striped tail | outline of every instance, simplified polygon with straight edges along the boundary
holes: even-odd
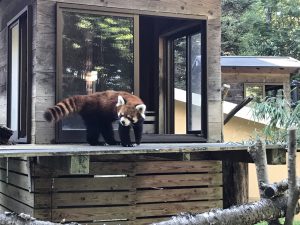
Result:
[[[76,101],[78,96],[73,96],[63,100],[58,103],[53,107],[47,109],[44,114],[44,118],[49,122],[56,122],[62,119],[63,118],[68,116],[68,115],[79,111],[79,108]]]

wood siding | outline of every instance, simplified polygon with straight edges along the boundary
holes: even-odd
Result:
[[[207,23],[207,53],[208,59],[207,63],[208,85],[208,137],[210,142],[219,141],[221,136],[221,128],[222,124],[221,117],[221,102],[220,88],[221,84],[220,51],[220,24],[221,4],[219,0],[207,1],[189,0],[188,2],[184,2],[177,0],[162,0],[158,1],[140,0],[127,0],[123,1],[109,0],[100,1],[92,0],[87,0],[84,4],[103,7],[108,7],[112,10],[132,10],[136,13],[145,13],[159,15],[159,14],[166,15],[170,14],[186,17],[204,16],[208,18]],[[56,14],[56,3],[59,2],[67,3],[82,4],[80,0],[67,0],[63,1],[41,0],[37,2],[37,23],[38,31],[36,34],[36,59],[34,68],[36,76],[35,85],[36,85],[34,98],[35,102],[35,128],[34,126],[35,143],[51,143],[55,137],[54,126],[47,123],[41,116],[45,108],[52,106],[55,102],[55,68],[56,26],[55,22]]]
[[[3,158],[0,161],[0,200],[1,208],[4,208],[5,211],[13,211],[19,213],[27,213],[33,216],[34,210],[34,193],[29,193],[29,181],[28,176],[31,177],[27,165],[27,160],[24,158],[19,158],[9,159],[7,168],[7,159]]]
[[[24,1],[18,0],[16,1],[1,1],[0,6],[0,44],[0,64],[0,124],[6,124],[6,88],[7,66],[7,35],[6,24],[11,19],[27,5],[32,5],[33,11],[33,67],[32,80],[33,84],[32,97],[32,143],[51,143],[55,138],[55,126],[46,122],[42,116],[45,109],[55,103],[56,52],[56,2],[82,4],[82,1],[76,0],[66,0],[62,1],[48,0],[28,0]],[[211,142],[220,140],[221,128],[221,106],[220,101],[221,97],[220,92],[221,81],[220,54],[220,26],[221,4],[220,0],[207,1],[207,0],[200,1],[196,0],[183,1],[177,0],[161,0],[157,1],[143,0],[126,0],[122,1],[114,0],[87,0],[84,4],[94,6],[107,7],[111,10],[130,10],[131,13],[155,15],[175,16],[189,18],[207,18],[207,70],[208,78],[207,82],[208,88],[208,137]]]
[[[28,190],[29,180],[26,176],[28,172],[27,161],[20,159],[13,160],[9,163],[8,184],[6,184],[6,159],[0,159],[1,176],[0,189],[0,200],[2,207],[19,212],[26,212],[39,219],[48,220],[59,222],[64,218],[68,221],[76,221],[91,224],[144,224],[165,219],[180,212],[200,212],[215,208],[222,207],[222,165],[213,161],[176,161],[169,159],[151,157],[135,158],[110,157],[91,157],[89,173],[84,175],[73,175],[67,170],[57,169],[57,163],[65,163],[68,158],[64,157],[55,158],[41,157],[38,162],[31,164],[32,171],[31,175],[33,187],[31,194]],[[113,220],[122,220],[117,222]]]

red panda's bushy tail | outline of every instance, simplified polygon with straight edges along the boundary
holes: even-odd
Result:
[[[81,107],[78,100],[79,96],[72,96],[61,101],[54,106],[50,108],[47,109],[44,113],[44,117],[48,122],[52,122],[52,121],[56,122],[62,119],[63,118],[68,116],[68,115],[79,111]]]

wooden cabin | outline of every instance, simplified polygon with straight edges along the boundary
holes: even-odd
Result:
[[[220,24],[221,0],[156,0],[85,0],[0,0],[0,124],[10,127],[14,132],[12,139],[17,145],[0,147],[0,188],[0,205],[2,210],[28,213],[39,219],[57,221],[64,219],[91,225],[110,224],[147,224],[165,219],[180,212],[200,212],[223,205],[223,187],[233,191],[241,188],[224,184],[222,178],[222,165],[220,161],[203,161],[207,159],[221,160],[222,153],[215,155],[211,152],[227,150],[240,156],[244,154],[243,160],[249,161],[247,146],[209,145],[208,142],[220,142],[222,126],[221,90],[220,41],[221,28]],[[108,89],[125,90],[140,96],[148,107],[142,146],[128,149],[117,146],[89,146],[85,143],[85,129],[80,118],[73,116],[55,125],[47,123],[43,117],[43,111],[65,97],[77,94],[87,94]],[[186,90],[185,131],[177,133],[175,128],[178,123],[174,93],[177,87]]]
[[[229,84],[231,87],[226,97],[223,107],[224,114],[228,114],[236,105],[243,101],[243,99],[251,95],[262,99],[266,97],[274,97],[278,94],[278,90],[282,90],[287,99],[291,99],[291,79],[292,75],[298,73],[300,69],[300,61],[291,57],[265,56],[221,56],[222,80],[222,84]],[[244,141],[248,140],[255,135],[254,130],[259,131],[263,129],[267,121],[254,121],[250,108],[245,108],[243,109],[224,126],[224,141]]]
[[[231,88],[225,100],[227,101],[238,104],[245,98],[251,95],[262,98],[269,96],[276,96],[278,90],[283,90],[287,98],[290,98],[291,93],[291,76],[300,70],[300,61],[291,57],[267,56],[221,56],[222,79],[222,83],[230,84]]]
[[[257,97],[263,98],[269,96],[275,97],[279,89],[283,89],[286,97],[290,99],[291,93],[291,79],[293,74],[299,73],[300,67],[300,61],[290,57],[267,56],[269,57],[255,56],[221,56],[222,74],[222,83],[230,84],[231,87],[227,96],[223,104],[223,110],[224,114],[228,114],[236,105],[251,94]],[[246,106],[237,113],[224,127],[224,141],[231,142],[240,142],[255,138],[257,132],[262,131],[267,123],[267,121],[254,121],[250,106]],[[255,201],[259,199],[259,191],[257,185],[252,185],[256,179],[256,166],[249,164],[249,201]],[[287,165],[268,166],[270,182],[275,182],[287,178]],[[297,155],[297,165],[299,165],[299,152]]]

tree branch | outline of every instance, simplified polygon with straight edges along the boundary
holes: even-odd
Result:
[[[36,218],[29,217],[31,216],[23,213],[22,213],[18,215],[15,213],[6,212],[4,213],[0,213],[0,225],[63,225],[60,223],[54,223],[45,221],[41,221],[34,219]],[[65,225],[76,225],[74,224],[80,225],[76,223],[70,223],[68,224],[62,224]]]
[[[296,151],[297,147],[296,138],[296,128],[290,128],[288,132],[289,132],[288,151],[288,183],[289,191],[287,208],[286,217],[284,225],[292,225],[296,209],[297,204],[299,199],[299,193],[297,185],[296,176]]]
[[[244,225],[252,225],[258,222],[265,220],[273,220],[285,216],[281,213],[284,213],[287,202],[287,196],[282,196],[273,200],[267,199],[263,199],[257,202],[245,204],[240,206],[236,206],[226,209],[220,209],[214,210],[200,214],[193,215],[189,214],[185,214],[174,217],[167,221],[156,223],[151,224],[153,225],[212,225],[210,224],[219,225],[237,225],[235,224]]]
[[[260,197],[263,198],[265,197],[264,194],[262,186],[265,184],[269,185],[268,173],[267,168],[267,164],[266,149],[265,144],[263,144],[261,140],[257,140],[257,141],[255,144],[255,145],[249,147],[248,151],[252,158],[255,164],[259,188],[260,193]]]
[[[258,182],[260,194],[260,198],[262,199],[266,197],[264,192],[263,185],[268,184],[269,184],[269,180],[268,176],[267,165],[266,146],[265,145],[261,140],[257,140],[256,144],[248,149],[248,151],[250,154],[255,164],[256,168]],[[279,225],[280,223],[278,219],[268,221],[268,225]]]
[[[264,196],[268,198],[273,198],[283,194],[288,188],[288,180],[286,179],[272,184],[264,184],[263,183],[262,188],[264,192]]]

